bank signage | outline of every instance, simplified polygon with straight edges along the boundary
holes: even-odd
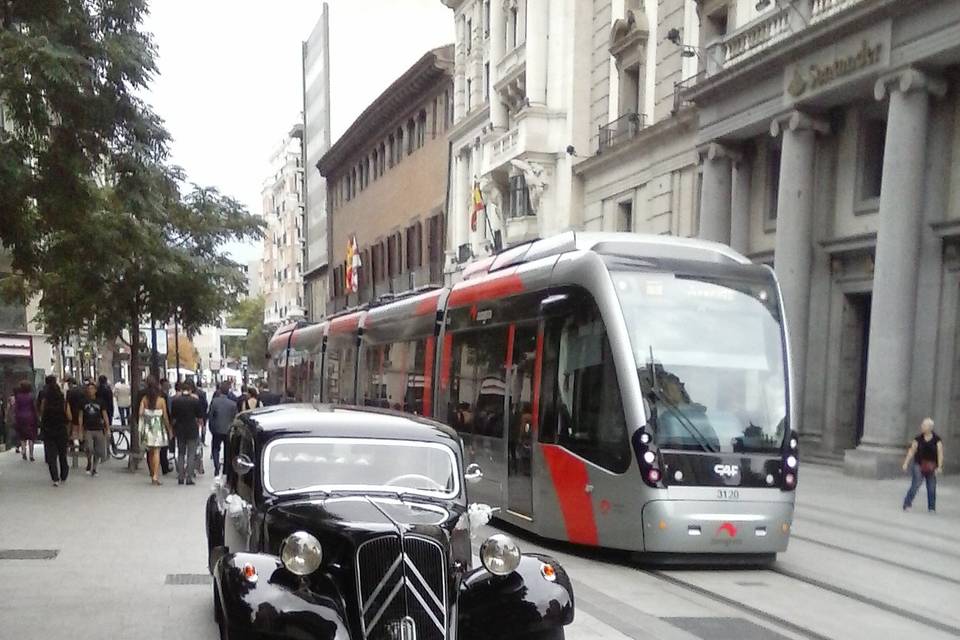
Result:
[[[891,40],[891,25],[889,21],[873,28],[853,34],[785,67],[783,96],[786,103],[808,98],[874,74],[889,65]]]

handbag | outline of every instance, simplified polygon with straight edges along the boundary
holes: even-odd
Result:
[[[933,475],[936,471],[937,467],[937,463],[929,460],[925,460],[920,462],[920,470],[922,475],[927,476]]]

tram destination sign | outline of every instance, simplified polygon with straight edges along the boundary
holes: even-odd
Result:
[[[798,100],[806,99],[867,77],[872,77],[878,71],[889,66],[891,42],[891,23],[887,21],[872,28],[855,33],[823,48],[787,66],[783,78],[783,94],[785,103],[792,103]]]

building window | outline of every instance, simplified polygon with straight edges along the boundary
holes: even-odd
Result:
[[[484,101],[488,101],[490,94],[490,63],[488,62],[484,64],[483,91],[483,97]]]
[[[378,155],[379,159],[379,167],[378,171],[381,176],[385,173],[386,163],[386,148],[384,143],[381,143],[379,147],[379,151]]]
[[[444,91],[444,109],[445,119],[444,130],[446,130],[454,123],[454,112],[453,99],[449,89]]]
[[[506,32],[508,40],[506,49],[509,51],[519,45],[518,37],[519,31],[518,10],[515,5],[511,7],[507,17],[508,22]]]
[[[531,215],[531,208],[528,189],[523,175],[518,175],[510,177],[510,191],[509,208],[508,213],[510,217],[519,217]]]
[[[618,202],[617,212],[616,231],[621,232],[633,232],[633,205],[632,201]]]
[[[417,148],[420,148],[424,146],[426,138],[427,117],[426,110],[422,109],[420,110],[417,120],[416,143]]]
[[[466,22],[465,43],[466,53],[469,54],[472,52],[472,43],[473,37],[472,20],[468,19]]]
[[[431,129],[431,138],[435,138],[437,134],[438,130],[438,122],[440,107],[439,97],[433,101],[431,108],[432,108]]]
[[[371,165],[370,158],[368,157],[364,159],[364,168],[363,172],[364,178],[364,186],[368,186],[371,180]]]
[[[466,108],[466,112],[469,113],[472,108],[472,80],[467,78],[466,83],[465,102]]]
[[[375,149],[372,153],[372,177],[375,181],[379,176],[380,169],[379,168],[379,152]]]
[[[881,117],[867,117],[863,119],[860,136],[859,171],[859,208],[863,207],[872,208],[876,206],[876,200],[880,197],[881,191],[887,122]]]
[[[490,0],[484,0],[482,10],[484,37],[488,37],[490,32],[490,21],[491,17]]]
[[[774,230],[778,212],[778,203],[781,169],[781,147],[778,140],[771,139],[767,148],[767,165],[768,205],[765,219],[766,223],[765,228],[769,230]]]
[[[422,265],[422,227],[419,222],[409,226],[406,230],[406,267],[408,271],[412,271],[418,268]]]
[[[392,134],[388,136],[388,141],[387,145],[389,150],[389,167],[393,167],[395,163],[394,157],[396,144],[395,140],[395,136]]]
[[[399,164],[403,156],[404,138],[404,134],[403,127],[399,127],[397,130],[396,139],[397,144],[395,149],[396,153],[395,164]]]
[[[415,121],[412,118],[407,121],[407,148],[406,152],[410,156],[417,147],[417,134]]]

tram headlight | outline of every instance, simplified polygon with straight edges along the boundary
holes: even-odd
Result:
[[[656,461],[656,456],[653,451],[648,451],[643,454],[643,460],[648,464],[652,464]]]
[[[301,531],[297,531],[287,537],[282,543],[280,556],[285,568],[296,575],[301,576],[309,575],[318,569],[321,563],[323,555],[320,543],[314,535]]]
[[[521,554],[519,547],[513,539],[503,534],[495,534],[487,539],[480,547],[479,556],[484,567],[492,574],[500,576],[505,576],[514,572],[520,564]]]
[[[650,443],[651,439],[650,434],[649,434],[645,432],[640,434],[640,439],[639,437],[641,443],[646,445]]]
[[[795,469],[797,465],[797,458],[793,455],[788,455],[785,461],[786,465],[789,469]]]
[[[789,442],[789,446],[791,450],[796,450],[798,446],[798,442],[796,437],[792,437]]]

